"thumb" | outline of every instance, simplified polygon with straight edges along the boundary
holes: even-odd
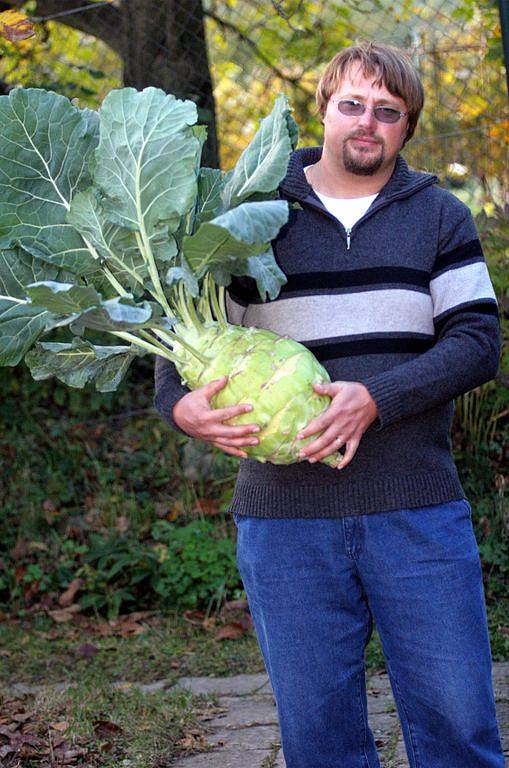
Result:
[[[218,379],[212,381],[207,384],[203,386],[203,392],[208,401],[209,400],[226,385],[228,380],[228,376],[224,375]]]
[[[314,383],[313,386],[314,389],[317,393],[322,395],[325,394],[332,396],[337,393],[337,387],[336,383]]]

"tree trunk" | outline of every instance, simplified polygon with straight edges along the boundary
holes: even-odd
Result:
[[[122,0],[122,37],[124,72],[124,85],[141,89],[150,85],[158,87],[183,99],[190,99],[198,105],[199,122],[208,126],[208,137],[203,149],[202,164],[213,167],[218,167],[218,152],[215,119],[215,110],[205,35],[202,2],[198,0]]]
[[[197,104],[200,123],[208,125],[208,137],[203,149],[202,164],[211,167],[219,167],[215,109],[204,27],[204,14],[201,0],[118,0],[114,5],[93,7],[81,0],[38,0],[34,17],[43,17],[86,6],[86,9],[58,17],[55,21],[76,28],[101,39],[122,57],[124,85],[142,89],[149,86],[154,86],[183,99],[190,99]],[[6,3],[1,0],[0,9],[21,7],[25,0],[12,0]]]

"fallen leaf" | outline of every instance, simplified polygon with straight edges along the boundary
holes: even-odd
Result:
[[[76,649],[76,654],[86,659],[91,659],[99,652],[99,648],[89,643],[85,643],[81,645]]]
[[[94,729],[94,733],[99,737],[103,737],[110,734],[123,733],[124,731],[121,727],[114,723],[110,721],[106,720],[95,720],[93,723]]]
[[[80,608],[79,604],[72,604],[64,609],[59,609],[48,611],[48,615],[52,618],[59,623],[71,621],[74,615],[79,612]]]
[[[234,639],[241,636],[245,635],[245,630],[240,622],[234,622],[225,625],[221,627],[215,635],[215,639],[219,640],[224,639]]]
[[[76,594],[83,585],[84,581],[80,578],[74,578],[71,582],[65,591],[62,593],[58,599],[58,603],[63,607],[67,607],[72,603],[74,599]]]
[[[27,15],[21,12],[13,10],[8,10],[0,14],[0,35],[12,42],[17,42],[32,37],[35,33],[34,28]]]
[[[70,724],[66,721],[61,721],[59,722],[53,723],[49,723],[49,726],[53,729],[62,733],[68,729]]]

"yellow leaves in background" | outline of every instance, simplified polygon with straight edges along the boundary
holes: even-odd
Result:
[[[35,31],[33,25],[27,15],[19,11],[13,10],[9,10],[4,12],[0,13],[0,36],[12,43],[17,43],[25,41],[30,38],[35,36]]]

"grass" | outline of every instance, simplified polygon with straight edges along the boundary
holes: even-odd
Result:
[[[57,625],[43,615],[27,621],[8,621],[0,625],[0,690],[0,707],[4,718],[11,714],[13,724],[29,713],[30,732],[42,735],[37,757],[28,750],[19,768],[40,766],[41,755],[58,757],[58,735],[70,755],[75,750],[79,765],[108,767],[129,766],[133,768],[165,768],[177,757],[207,750],[207,721],[220,711],[216,696],[196,696],[189,691],[169,688],[182,676],[230,676],[249,673],[265,673],[265,668],[253,628],[234,638],[217,639],[216,634],[231,622],[233,617],[199,626],[191,616],[154,614],[142,622],[143,632],[129,636],[113,635],[101,636],[108,623],[89,624],[85,627]],[[367,673],[378,671],[384,666],[379,639],[376,630],[366,650]],[[132,682],[148,683],[165,679],[165,689],[150,692],[140,691]],[[18,694],[12,687],[15,682],[41,688]],[[67,687],[60,691],[50,684],[65,682]],[[6,768],[18,768],[17,762],[6,762]]]

